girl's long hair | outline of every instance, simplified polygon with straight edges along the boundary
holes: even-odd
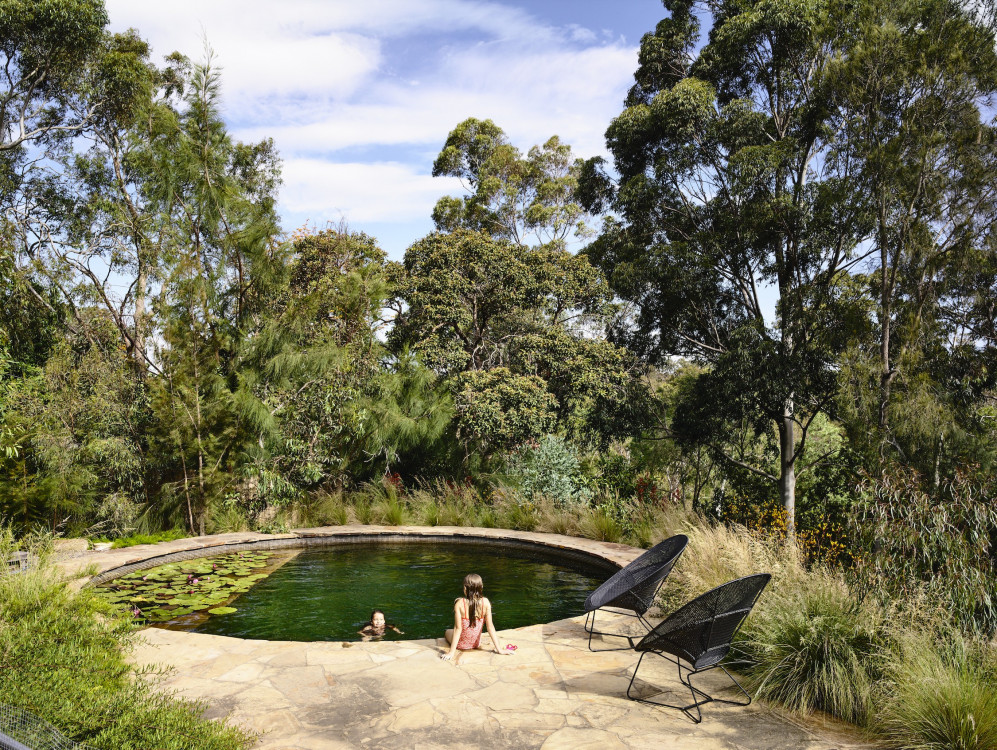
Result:
[[[466,576],[463,583],[463,588],[464,596],[468,602],[468,617],[471,628],[474,626],[477,618],[481,613],[482,606],[481,602],[483,590],[483,582],[480,576],[472,573]]]

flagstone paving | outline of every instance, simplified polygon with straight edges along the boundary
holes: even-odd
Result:
[[[742,708],[713,703],[703,707],[703,724],[696,725],[679,712],[633,702],[624,697],[636,660],[632,651],[589,652],[581,618],[499,632],[504,641],[520,647],[512,657],[483,651],[464,652],[457,664],[440,660],[444,641],[317,643],[268,642],[150,628],[144,631],[133,657],[136,663],[171,666],[160,687],[206,703],[206,716],[226,720],[260,733],[258,750],[300,750],[348,748],[538,748],[542,750],[611,750],[615,748],[736,749],[802,748],[816,750],[862,746],[856,734],[790,719],[785,713],[758,703]],[[657,699],[686,703],[688,698],[665,660],[645,658],[637,684],[642,692],[669,691]],[[104,571],[161,551],[156,548],[106,551],[64,563],[67,572],[87,562]],[[570,540],[570,547],[582,544],[622,563],[640,551],[586,540]],[[700,679],[706,691],[723,689],[723,678],[708,674]],[[230,543],[269,536],[260,535],[226,535]],[[610,626],[624,628],[632,621],[621,617]],[[342,533],[343,528],[306,533]]]

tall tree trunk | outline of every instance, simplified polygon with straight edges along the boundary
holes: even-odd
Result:
[[[791,395],[784,403],[782,416],[779,421],[780,451],[780,470],[778,486],[783,507],[786,513],[786,521],[787,539],[791,542],[795,542],[795,487],[796,483],[795,468],[795,439],[794,400]]]
[[[880,255],[880,307],[879,311],[880,325],[880,374],[878,419],[879,441],[879,461],[881,470],[885,463],[886,437],[889,428],[888,413],[892,382],[896,373],[890,366],[890,356],[892,321],[893,275],[890,265],[885,199],[881,197],[879,208],[879,222],[878,239]]]

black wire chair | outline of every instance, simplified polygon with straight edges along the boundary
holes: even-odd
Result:
[[[770,574],[757,574],[729,582],[703,594],[682,607],[656,626],[633,647],[641,654],[627,690],[627,696],[633,700],[680,710],[697,724],[702,720],[700,706],[712,701],[734,705],[749,705],[752,698],[721,663],[730,650],[731,642],[770,579]],[[680,682],[691,691],[693,703],[682,706],[637,697],[631,694],[636,676],[644,657],[651,652],[677,664]],[[746,698],[746,702],[716,699],[692,685],[690,677],[716,668],[721,669]],[[683,667],[687,674],[683,678]]]
[[[595,617],[598,609],[611,608],[619,614],[635,617],[650,631],[653,626],[643,617],[653,603],[658,591],[687,545],[689,539],[684,535],[676,535],[662,541],[614,574],[587,597],[585,604],[585,629],[589,634],[588,648],[592,651],[592,636],[598,635],[628,639],[628,645],[617,648],[599,649],[600,651],[631,649],[632,643],[628,635],[595,630]]]

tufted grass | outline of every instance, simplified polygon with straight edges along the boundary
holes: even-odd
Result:
[[[902,639],[887,669],[887,681],[875,725],[887,746],[899,750],[994,750],[997,746],[997,683],[993,669],[995,654],[993,645],[970,642],[960,637],[950,637],[946,643],[919,633]]]

